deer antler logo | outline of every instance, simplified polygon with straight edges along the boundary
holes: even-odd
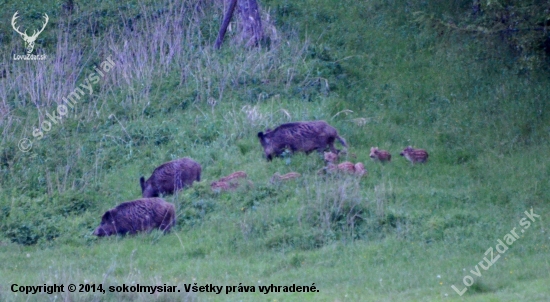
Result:
[[[15,31],[20,34],[25,42],[25,46],[27,54],[31,54],[34,48],[35,43],[34,43],[40,33],[43,31],[47,24],[49,19],[48,15],[44,13],[44,17],[45,21],[41,29],[40,29],[37,33],[35,29],[30,37],[26,33],[26,29],[23,33],[19,31],[19,27],[16,27],[16,23],[15,22],[18,17],[17,15],[18,13],[17,11],[13,16],[11,24]]]

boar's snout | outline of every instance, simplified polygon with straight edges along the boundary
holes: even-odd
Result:
[[[113,227],[107,224],[102,224],[96,228],[92,234],[99,237],[110,236],[114,233],[112,228]]]
[[[98,227],[94,230],[93,235],[100,237],[106,236],[106,234],[102,227]]]

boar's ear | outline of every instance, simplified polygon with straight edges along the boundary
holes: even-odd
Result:
[[[142,191],[142,194],[145,189],[145,180],[143,176],[140,178],[140,183]]]
[[[258,137],[262,146],[266,144],[267,142],[268,144],[268,139],[267,141],[266,136],[263,132],[259,132],[258,135]]]
[[[102,222],[104,222],[109,221],[111,217],[110,210],[108,211],[106,211],[102,217]]]
[[[102,218],[102,221],[107,222],[111,222],[113,220],[117,210],[116,209],[112,209],[105,212],[105,213]]]

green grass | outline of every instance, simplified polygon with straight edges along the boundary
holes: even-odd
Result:
[[[336,301],[546,301],[550,295],[549,232],[549,155],[548,71],[540,66],[527,69],[515,51],[510,51],[504,42],[459,32],[443,31],[419,22],[414,12],[421,11],[439,16],[460,15],[469,8],[458,2],[383,1],[355,2],[270,0],[260,4],[269,16],[270,43],[249,51],[234,42],[231,31],[220,52],[212,49],[224,7],[216,1],[182,1],[118,3],[111,1],[79,3],[74,14],[66,14],[60,1],[45,1],[28,9],[19,22],[36,21],[47,11],[51,23],[37,41],[36,52],[49,54],[47,62],[13,62],[10,56],[2,56],[0,86],[0,301]],[[139,176],[147,176],[160,164],[187,155],[202,164],[202,182],[165,200],[176,204],[178,223],[170,234],[153,233],[122,237],[98,238],[91,235],[106,210],[140,196]],[[344,160],[364,163],[369,175],[361,180],[351,176],[317,174],[324,164],[321,154],[299,154],[266,162],[256,133],[288,121],[323,119],[335,127],[351,146]],[[39,140],[32,137],[32,130],[109,55],[117,64],[72,111]],[[181,293],[72,293],[27,295],[11,292],[11,285],[71,284],[102,284],[104,289],[120,285],[177,285]],[[460,298],[451,287],[464,288],[462,280],[485,257],[484,253],[513,229],[530,209],[541,216],[513,244]],[[251,183],[231,192],[212,193],[209,183],[238,170],[245,170]],[[184,284],[254,285],[256,293],[184,293]],[[3,53],[23,53],[22,41],[7,24],[0,29]],[[259,293],[259,285],[313,285],[320,291],[315,293]],[[413,166],[398,154],[408,144],[429,150],[429,163]],[[371,145],[392,152],[392,162],[384,165],[370,161],[369,152]],[[277,184],[268,182],[274,173],[300,172],[298,179]],[[16,10],[25,11],[18,2],[8,1],[2,19],[8,21]],[[17,148],[20,138],[33,139],[32,151],[24,153]]]

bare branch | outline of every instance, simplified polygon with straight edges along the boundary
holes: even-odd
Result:
[[[224,16],[224,19],[220,28],[220,30],[215,44],[215,48],[218,49],[220,48],[222,43],[228,26],[232,17],[235,8],[237,3],[237,0],[231,0],[229,7]]]

